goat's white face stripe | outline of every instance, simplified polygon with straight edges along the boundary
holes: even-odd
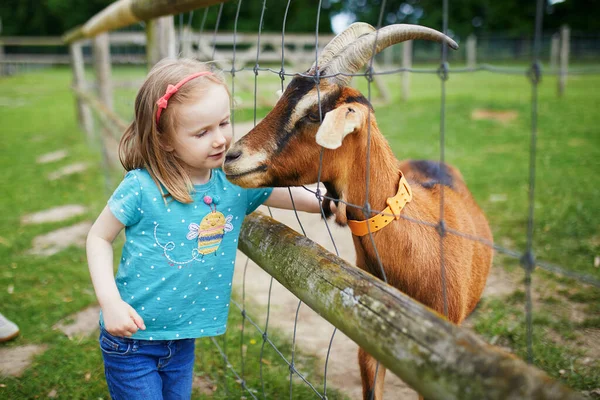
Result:
[[[294,109],[287,127],[290,130],[300,118],[304,117],[309,110],[317,105],[320,96],[321,103],[324,103],[330,91],[323,91],[322,89],[318,95],[316,88],[314,88],[304,95],[300,101],[299,101]]]
[[[267,158],[267,153],[263,150],[252,154],[248,154],[241,158],[236,164],[235,168],[239,173],[243,173],[251,170],[256,168],[262,164]]]

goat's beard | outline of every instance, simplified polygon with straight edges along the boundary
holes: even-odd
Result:
[[[223,168],[227,178],[230,182],[244,188],[249,188],[268,187],[265,181],[267,176],[266,171],[266,166],[262,165],[246,171],[241,172],[235,167],[224,163]]]
[[[225,173],[228,180],[232,183],[243,188],[249,189],[254,188],[266,187],[270,187],[275,186],[268,183],[268,178],[267,174],[263,171],[257,171],[243,174],[239,175],[228,175],[232,172],[224,168]]]
[[[258,180],[252,177],[248,176],[233,177],[227,176],[227,179],[232,183],[243,188],[249,189],[254,188],[262,187],[264,185],[260,185],[260,180]]]

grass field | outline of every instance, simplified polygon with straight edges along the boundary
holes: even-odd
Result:
[[[76,123],[74,101],[69,91],[71,72],[65,68],[0,79],[0,121],[4,129],[0,159],[3,194],[0,198],[0,256],[4,260],[0,274],[0,312],[19,323],[22,333],[18,339],[2,346],[10,347],[29,344],[45,344],[49,347],[20,378],[0,378],[0,397],[15,399],[45,397],[54,389],[60,398],[107,398],[100,355],[95,338],[71,340],[51,328],[56,322],[96,302],[82,249],[72,247],[46,259],[25,254],[36,236],[76,222],[93,219],[107,200],[99,153],[88,146]],[[600,76],[575,76],[570,78],[565,98],[557,98],[555,78],[545,77],[540,84],[534,250],[536,257],[600,279],[600,268],[594,266],[594,258],[600,255],[600,175]],[[452,75],[447,84],[446,160],[460,169],[477,200],[489,218],[497,244],[522,252],[526,243],[529,140],[531,131],[531,87],[525,76],[484,73]],[[536,270],[534,277],[534,364],[578,390],[589,391],[600,387],[600,351],[588,339],[600,338],[600,291],[562,277]],[[388,105],[376,105],[376,116],[381,129],[391,143],[398,158],[439,158],[440,80],[434,75],[412,74],[412,98],[407,103],[400,100],[400,77],[385,77],[393,97]],[[524,289],[521,285],[503,299],[484,300],[471,321],[476,331],[487,339],[525,358]],[[215,384],[214,398],[239,398],[242,394],[231,373],[224,374],[223,361],[209,340],[198,341],[198,373]],[[273,351],[265,351],[265,389],[269,398],[288,398],[288,369]],[[68,221],[38,225],[22,225],[21,216],[65,204],[84,204],[90,212]],[[253,330],[246,330],[245,343],[248,355],[245,368],[250,386],[260,390],[258,352],[263,339]],[[224,344],[233,366],[239,366],[240,336],[235,332],[242,322],[238,313],[231,313],[230,331]],[[96,168],[52,182],[45,177],[58,167],[79,161],[91,162]],[[125,118],[130,118],[135,87],[116,89],[117,111]],[[64,148],[69,150],[68,158],[53,164],[35,164],[36,156]],[[475,110],[512,112],[514,120],[472,119]],[[302,354],[300,363],[313,382],[320,385],[320,373],[313,358]],[[518,260],[496,255],[494,268],[501,268],[519,276]],[[269,97],[278,87],[278,77],[258,77],[262,95]],[[143,71],[131,67],[114,70],[115,78],[131,80],[143,78]],[[241,108],[251,104],[252,94],[239,86],[236,95]],[[236,121],[253,120],[253,110],[244,107],[236,112]],[[295,383],[294,398],[309,398],[310,389]],[[273,332],[278,345],[290,355],[289,340]],[[366,93],[365,80],[357,80],[357,85]],[[258,118],[265,115],[267,107],[257,109]],[[343,398],[335,392],[328,392],[329,398]],[[208,396],[197,392],[197,399]]]

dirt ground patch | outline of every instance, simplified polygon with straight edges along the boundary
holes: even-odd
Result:
[[[204,395],[209,395],[209,396],[213,394],[216,388],[214,384],[209,380],[202,376],[195,375],[193,379],[192,388],[195,389]]]
[[[21,218],[21,224],[38,224],[50,222],[57,222],[69,219],[82,214],[88,210],[84,206],[73,204],[61,206],[31,214],[26,215]]]
[[[58,170],[47,175],[49,180],[56,180],[64,176],[65,176],[81,172],[87,169],[89,165],[85,163],[74,163],[76,164],[71,164],[61,168]]]
[[[600,359],[600,329],[592,328],[588,328],[583,330],[582,330],[580,339],[583,343],[582,349],[584,349],[585,355],[588,358],[592,360],[596,360]],[[585,363],[586,358],[582,359]]]
[[[25,345],[27,346],[22,346],[6,348],[0,348],[0,375],[19,377],[31,363],[35,356],[45,351],[47,347],[46,345]]]
[[[523,276],[522,271],[508,272],[505,269],[498,265],[493,265],[490,272],[482,297],[504,297],[510,295],[518,288],[521,283]]]
[[[487,109],[476,109],[472,111],[471,116],[471,120],[493,120],[505,123],[510,122],[514,120],[518,117],[518,113],[513,110],[507,110],[503,111]]]
[[[67,150],[62,149],[64,150],[60,150],[53,152],[44,154],[38,157],[37,156],[36,162],[39,164],[43,164],[57,161],[62,159],[66,157],[68,154]]]
[[[72,338],[76,336],[86,336],[98,330],[99,325],[98,324],[100,308],[99,306],[91,306],[79,312],[60,321],[52,327],[55,329],[61,330],[67,337]]]
[[[37,237],[33,241],[33,247],[26,253],[41,256],[49,256],[55,254],[64,249],[72,245],[83,247],[85,243],[85,239],[93,222],[85,221],[74,225],[59,229]]]

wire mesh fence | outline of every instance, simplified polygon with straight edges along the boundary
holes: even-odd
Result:
[[[542,1],[538,1],[538,11],[536,17],[535,34],[532,41],[508,41],[496,38],[485,38],[479,45],[490,53],[482,58],[493,60],[500,60],[504,57],[519,60],[531,60],[528,68],[520,68],[483,64],[479,64],[473,68],[449,68],[449,58],[458,56],[449,56],[444,45],[438,68],[404,68],[388,69],[384,72],[375,72],[369,66],[365,73],[355,75],[367,81],[367,97],[371,102],[373,74],[396,74],[407,71],[411,72],[436,74],[440,79],[441,92],[439,137],[440,143],[440,162],[445,163],[445,142],[446,138],[445,115],[447,107],[446,102],[446,82],[451,74],[484,71],[495,73],[526,75],[531,82],[531,118],[528,215],[526,247],[523,251],[516,251],[490,242],[482,238],[474,237],[445,227],[443,215],[443,194],[440,206],[440,221],[436,224],[414,220],[410,222],[431,226],[437,229],[440,234],[440,248],[443,253],[445,235],[457,235],[467,239],[481,242],[498,252],[519,260],[525,272],[527,346],[527,358],[531,363],[533,359],[532,339],[533,335],[533,317],[531,293],[531,276],[536,266],[551,272],[566,276],[596,287],[600,287],[600,281],[594,277],[574,272],[560,266],[536,259],[533,247],[534,229],[534,214],[536,166],[536,151],[538,112],[538,85],[543,75],[540,57],[549,55],[541,50],[543,44],[548,44],[550,37],[542,37]],[[245,321],[262,335],[263,340],[262,347],[270,346],[278,352],[290,369],[290,398],[292,398],[291,383],[294,375],[303,380],[314,392],[315,397],[327,398],[327,367],[331,346],[335,338],[336,330],[332,333],[325,366],[323,388],[320,392],[294,367],[293,352],[291,360],[279,352],[268,336],[268,323],[271,300],[271,292],[269,288],[269,300],[267,308],[267,322],[263,328],[250,319],[246,311],[245,302],[235,304],[244,319],[241,332],[241,342],[243,342]],[[234,33],[233,57],[230,70],[223,71],[231,74],[232,82],[232,96],[236,94],[235,89],[236,75],[243,71],[254,72],[254,98],[253,121],[257,124],[257,109],[258,77],[259,73],[267,73],[279,75],[281,82],[281,90],[285,90],[285,80],[303,72],[298,71],[288,72],[285,68],[285,46],[282,46],[281,65],[279,69],[260,66],[258,50],[255,65],[248,67],[237,67],[235,57],[236,52],[235,39],[237,32]],[[423,49],[418,48],[415,52],[420,59],[426,61],[432,61],[431,53],[439,52],[439,47],[429,44],[422,44]],[[242,373],[231,370],[251,397],[256,398],[253,390],[246,385],[242,366]],[[345,204],[349,207],[361,208],[366,216],[379,211],[372,211],[368,204]],[[321,199],[326,198],[318,184],[316,188],[305,188]],[[444,33],[448,28],[448,3],[444,0]],[[262,20],[266,6],[265,0],[256,42],[260,43]],[[283,21],[281,40],[285,43],[285,24],[288,16],[286,11]],[[439,266],[443,282],[445,281],[443,255]],[[381,12],[377,28],[381,27],[382,16],[385,9],[385,0],[381,5]],[[597,71],[584,69],[573,73],[597,73]],[[203,32],[207,29],[202,25],[199,34],[208,36],[211,32]],[[318,48],[319,33],[317,28],[315,48]],[[217,33],[219,17],[213,33],[213,39]],[[300,229],[306,232],[299,217],[298,218]],[[338,254],[334,238],[330,235],[334,248]],[[330,230],[327,220],[325,219],[325,229]],[[239,11],[242,1],[236,3]],[[325,79],[329,76],[321,76],[316,79]],[[367,199],[369,189],[367,176]],[[219,5],[219,16],[223,5]],[[211,9],[204,10],[205,16]],[[443,294],[446,303],[446,289]],[[294,347],[296,337],[294,333],[293,340]],[[319,58],[315,52],[315,61]],[[385,274],[382,268],[382,274],[385,280]],[[370,164],[367,156],[366,165]],[[317,27],[319,15],[317,11]],[[245,299],[244,292],[241,299]]]
[[[447,227],[444,220],[444,190],[441,184],[440,219],[435,223],[402,217],[413,223],[435,228],[439,232],[440,260],[440,272],[443,284],[444,312],[447,316],[447,289],[445,285],[444,247],[446,235],[454,235],[484,244],[497,252],[517,260],[523,268],[525,275],[525,319],[528,362],[534,360],[533,343],[532,275],[536,267],[571,278],[596,288],[600,288],[600,280],[593,276],[580,273],[536,258],[534,244],[535,201],[539,107],[539,83],[544,76],[556,73],[552,71],[544,72],[541,61],[545,39],[542,33],[543,1],[537,0],[537,12],[533,39],[531,43],[507,46],[520,49],[509,56],[518,60],[530,59],[528,67],[511,67],[480,63],[474,67],[450,68],[451,56],[444,44],[440,56],[438,48],[428,44],[429,50],[416,50],[427,61],[431,61],[431,52],[438,52],[438,65],[430,68],[393,68],[375,72],[373,65],[374,55],[364,73],[348,75],[365,80],[368,101],[372,102],[375,89],[373,85],[375,75],[394,75],[404,72],[431,74],[438,77],[440,90],[439,161],[445,164],[448,133],[446,123],[448,106],[447,102],[448,80],[456,73],[472,73],[482,71],[498,74],[526,76],[530,83],[530,105],[531,121],[528,169],[527,225],[523,250],[516,250]],[[245,284],[242,288],[240,301],[231,302],[242,317],[240,333],[239,369],[230,364],[231,350],[226,348],[226,340],[212,339],[212,343],[218,350],[223,362],[224,391],[229,390],[227,386],[228,376],[232,376],[248,396],[253,398],[266,397],[265,384],[263,378],[264,352],[269,348],[278,355],[289,370],[289,397],[293,398],[293,380],[302,381],[315,398],[328,398],[327,370],[332,346],[336,336],[336,330],[331,334],[321,382],[317,384],[298,369],[295,361],[296,335],[298,316],[302,303],[298,303],[294,324],[291,354],[285,354],[269,335],[269,324],[271,305],[271,289],[274,281],[271,276],[264,325],[258,323],[251,317],[246,304]],[[260,55],[261,29],[268,2],[264,0],[261,16],[257,26],[257,50],[254,65],[236,65],[236,50],[237,24],[242,4],[241,0],[234,3],[237,9],[233,39],[232,58],[229,63],[220,63],[222,71],[230,75],[231,93],[234,100],[239,93],[240,79],[241,74],[253,74],[252,103],[252,119],[255,126],[259,118],[259,75],[267,74],[279,80],[280,89],[285,90],[285,81],[305,72],[286,70],[285,31],[290,0],[282,21],[281,43],[281,60],[279,68],[272,65],[264,66],[259,65]],[[248,385],[248,373],[245,369],[245,355],[244,346],[247,329],[253,329],[261,337],[259,360],[259,386]],[[224,2],[217,6],[197,11],[204,12],[199,32],[201,39],[212,43],[213,57],[217,49],[216,40]],[[346,206],[362,210],[367,216],[382,210],[372,210],[368,202],[364,204],[346,203]],[[322,187],[318,182],[316,187],[306,188],[321,200],[341,200],[324,195]],[[448,1],[443,0],[443,31],[448,32]],[[328,221],[323,220],[336,255],[340,255]],[[192,15],[179,15],[180,28],[186,24],[191,28]],[[578,70],[570,70],[570,74],[587,74],[600,72],[594,68],[585,68]],[[212,27],[206,26],[207,15],[211,12],[217,13],[216,24]],[[381,27],[386,4],[385,0],[381,4],[377,28]],[[498,57],[505,51],[497,51],[499,46],[492,39],[488,39],[489,46],[495,49]],[[317,27],[315,34],[315,50],[319,48],[320,35]],[[302,233],[307,233],[296,211],[295,215]],[[369,199],[369,173],[366,173],[366,198]],[[368,147],[365,163],[369,172],[370,153]],[[315,76],[316,82],[331,76]],[[319,27],[319,4],[315,25]],[[380,260],[381,276],[385,279],[385,274]],[[323,162],[323,152],[321,152],[319,172]],[[314,61],[318,61],[318,51],[314,52]],[[184,33],[182,28],[179,32],[180,40]],[[372,245],[376,248],[371,234]]]

